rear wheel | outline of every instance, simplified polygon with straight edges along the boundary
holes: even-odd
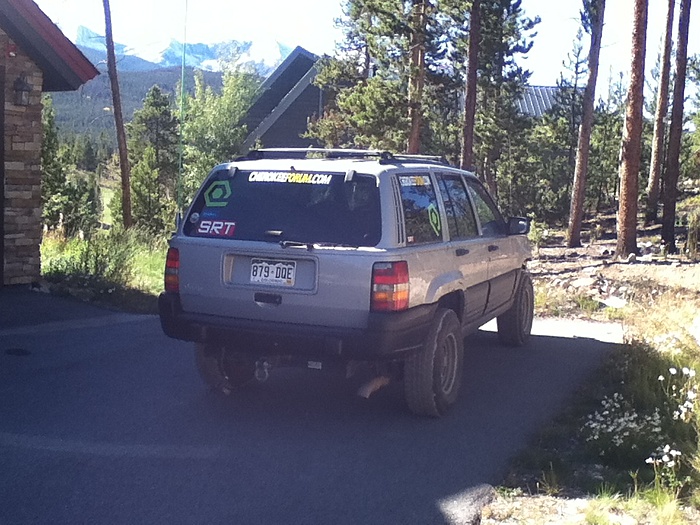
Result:
[[[506,312],[497,318],[497,323],[499,340],[503,343],[512,346],[523,346],[529,339],[532,327],[534,314],[534,293],[532,280],[528,272],[522,272],[521,277],[512,307]]]
[[[404,366],[405,395],[409,409],[417,415],[440,417],[456,402],[461,384],[464,350],[460,323],[454,311],[447,309],[439,309],[436,313],[431,329],[426,339],[424,348],[407,359]]]
[[[248,382],[254,377],[255,369],[255,362],[251,357],[233,352],[223,347],[198,343],[195,347],[195,356],[198,370],[202,378],[209,388],[218,393],[228,395],[234,390]]]

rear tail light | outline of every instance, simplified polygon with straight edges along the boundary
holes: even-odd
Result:
[[[396,262],[378,263],[373,264],[372,279],[371,311],[399,311],[408,309],[409,301],[409,278],[408,265],[406,261],[400,261]]]
[[[179,257],[179,252],[177,248],[170,247],[167,254],[164,279],[165,289],[166,292],[179,293],[179,268],[180,264]]]

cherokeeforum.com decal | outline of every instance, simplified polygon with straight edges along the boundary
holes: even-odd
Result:
[[[294,172],[259,172],[255,171],[250,173],[248,180],[250,182],[263,182],[284,183],[305,184],[326,185],[330,184],[333,175],[321,174],[302,173]]]

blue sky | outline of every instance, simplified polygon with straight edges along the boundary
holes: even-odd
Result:
[[[300,45],[315,53],[332,53],[335,42],[342,36],[334,26],[334,20],[341,15],[341,2],[334,0],[187,0],[187,42],[219,42],[233,39],[283,43],[290,46]],[[553,86],[562,68],[562,62],[570,50],[575,37],[581,0],[523,0],[523,8],[529,16],[539,15],[542,19],[533,49],[522,64],[532,71],[531,84]],[[171,39],[184,40],[186,0],[112,0],[112,15],[115,40],[136,47],[163,46]],[[601,57],[600,80],[604,85],[610,73],[629,70],[630,33],[633,0],[607,0],[604,37]],[[74,39],[77,26],[83,25],[99,33],[104,33],[104,16],[100,0],[35,0],[69,38]],[[649,24],[647,42],[647,65],[649,70],[656,59],[665,16],[666,0],[649,0]],[[690,53],[700,53],[700,6],[695,6],[691,16],[691,32]]]

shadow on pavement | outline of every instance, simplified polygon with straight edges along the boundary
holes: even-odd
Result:
[[[68,297],[59,297],[44,292],[34,291],[28,286],[0,286],[0,330],[25,326],[31,326],[46,323],[98,317],[115,313],[106,309],[93,306]]]

